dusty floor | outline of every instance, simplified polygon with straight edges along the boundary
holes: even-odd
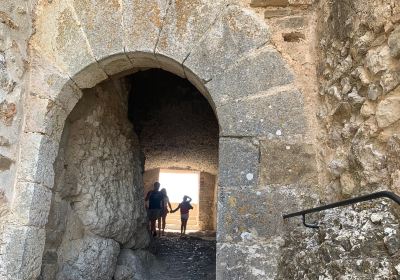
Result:
[[[215,279],[216,246],[215,235],[206,233],[193,233],[181,239],[178,233],[169,232],[164,236],[155,240],[152,246],[153,252],[156,256],[157,260],[157,268],[152,271],[150,279],[154,280],[158,279],[173,280],[208,280]]]

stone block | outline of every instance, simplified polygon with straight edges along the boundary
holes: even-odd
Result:
[[[21,154],[20,157],[19,168],[17,172],[17,179],[21,181],[26,181],[41,184],[49,188],[53,188],[54,176],[53,164],[58,152],[58,144],[47,136],[35,133],[22,133],[20,143]]]
[[[219,151],[219,185],[223,187],[255,186],[257,184],[259,164],[259,148],[257,142],[252,142],[251,139],[225,138],[220,138]]]
[[[37,53],[36,51],[32,51],[32,58],[30,76],[30,94],[40,98],[49,99],[53,101],[64,109],[68,115],[82,95],[81,91],[65,72],[58,68],[49,60]]]
[[[92,52],[97,61],[101,60],[115,54],[124,53],[123,37],[122,18],[122,9],[121,0],[117,1],[97,0],[91,1],[71,0],[72,6],[73,6],[80,23],[80,25],[86,37]]]
[[[289,9],[281,9],[277,10],[275,9],[273,10],[266,10],[264,13],[264,17],[267,19],[280,17],[284,17],[289,16],[293,14],[293,11]]]
[[[271,279],[276,279],[279,262],[280,248],[283,244],[283,240],[280,236],[274,239],[264,243],[238,243],[234,244],[226,243],[217,243],[217,256],[216,279],[244,279],[248,280]]]
[[[318,183],[317,165],[316,161],[315,148],[312,144],[294,142],[294,143],[276,140],[266,140],[260,142],[261,158],[261,170],[260,181],[262,185],[272,185],[277,184],[284,185],[293,184],[314,185]]]
[[[53,101],[49,99],[41,98],[37,96],[31,96],[35,93],[31,93],[31,95],[26,98],[26,111],[24,131],[27,132],[38,132],[36,133],[44,134],[57,141],[60,139],[64,126],[65,121],[67,117],[67,114],[65,110],[59,106]]]
[[[157,54],[161,54],[174,60],[180,64],[184,61],[191,51],[213,23],[225,5],[225,0],[190,0],[184,1],[174,0],[169,3],[168,11],[165,18],[155,52]]]
[[[116,54],[108,57],[100,61],[99,62],[100,65],[109,76],[120,74],[120,73],[131,70],[134,67],[128,56],[124,53],[120,54]]]
[[[5,279],[21,280],[28,279],[37,279],[39,276],[41,267],[42,255],[45,243],[45,230],[35,227],[7,225],[0,229],[0,240],[2,240],[2,246],[0,246],[0,261],[1,265],[0,272],[0,278]]]
[[[287,17],[283,19],[279,19],[277,22],[277,23],[281,28],[296,29],[300,29],[306,26],[308,22],[308,20],[306,17],[302,16],[290,16],[292,17]],[[265,13],[265,17],[267,18],[267,10]],[[275,11],[286,11],[284,10],[272,10]],[[290,15],[290,14],[291,13],[287,14]],[[269,16],[272,17],[272,16],[273,15]]]
[[[223,10],[222,13],[206,33],[194,49],[190,53],[189,57],[184,61],[184,66],[188,68],[193,72],[195,76],[204,81],[209,81],[214,77],[222,74],[223,71],[236,62],[238,58],[242,57],[247,53],[260,47],[268,42],[269,38],[269,32],[266,25],[253,11],[234,5],[230,5]],[[193,80],[190,71],[187,74],[189,80]]]
[[[18,182],[15,187],[14,192],[14,198],[12,202],[11,208],[11,212],[13,221],[21,225],[43,227],[46,225],[49,213],[51,201],[51,191],[44,187],[38,184],[25,182]]]
[[[289,4],[289,0],[252,0],[250,4],[253,7],[259,7],[276,6],[288,6]]]
[[[161,67],[159,62],[154,54],[155,53],[139,52],[127,52],[128,57],[132,63],[133,67],[138,68],[159,68]]]
[[[212,97],[217,107],[227,103],[248,97],[254,96],[263,91],[267,91],[274,87],[276,87],[290,84],[293,80],[293,75],[286,65],[280,54],[269,46],[257,51],[238,61],[221,75],[213,78],[206,86]]]
[[[56,5],[45,5],[38,11],[36,24],[37,30],[32,39],[31,47],[41,54],[47,57],[60,68],[64,70],[78,85],[81,88],[91,88],[103,80],[107,79],[106,73],[102,70],[94,57],[86,36],[77,18],[74,10],[67,1],[61,1]]]
[[[290,213],[315,206],[319,198],[314,188],[303,185],[294,185],[282,186],[273,188],[262,186],[256,189],[247,187],[241,188],[220,188],[218,196],[217,231],[217,242],[235,242],[233,243],[252,241],[262,242],[280,235],[284,231],[288,231],[295,225],[297,226],[300,219],[293,218],[289,221],[284,220],[281,216],[285,213]]]
[[[166,13],[168,5],[168,0],[150,0],[143,4],[142,1],[134,0],[122,0],[123,25],[125,50],[127,53],[132,52],[143,52],[153,54],[159,37],[160,32]],[[146,64],[141,67],[148,67]]]
[[[311,5],[314,3],[314,0],[252,0],[250,4],[253,7],[279,7],[292,6]]]
[[[216,109],[221,129],[220,136],[259,136],[263,135],[274,136],[283,136],[304,135],[307,130],[307,121],[304,114],[303,99],[302,94],[296,90],[290,90],[281,92],[277,90],[276,92],[263,94],[255,98],[248,98],[226,104]]]

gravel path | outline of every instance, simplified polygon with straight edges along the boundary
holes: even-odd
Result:
[[[155,280],[161,279],[166,280],[215,280],[216,244],[215,239],[209,236],[205,236],[199,237],[199,234],[195,234],[181,238],[180,238],[178,233],[167,233],[167,235],[157,239],[153,242],[152,249],[153,253],[156,255],[157,263],[152,270],[150,279]]]

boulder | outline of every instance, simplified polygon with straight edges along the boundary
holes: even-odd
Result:
[[[85,235],[83,238],[70,241],[62,248],[59,261],[62,265],[59,269],[57,277],[58,280],[108,280],[112,279],[116,266],[118,255],[120,248],[119,244],[115,241],[111,239],[106,239],[92,235]]]

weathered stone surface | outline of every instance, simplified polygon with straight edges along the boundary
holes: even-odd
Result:
[[[124,52],[123,38],[122,19],[122,0],[112,1],[101,0],[87,1],[71,0],[71,4],[73,7],[82,29],[92,52],[97,61],[99,61],[112,55]],[[114,74],[112,70],[111,72],[107,72],[107,74]],[[129,59],[125,61],[129,64]]]
[[[240,101],[231,102],[217,108],[221,129],[220,136],[254,136],[267,135],[271,137],[289,136],[296,135],[304,135],[307,130],[307,122],[304,113],[304,104],[302,94],[295,90],[279,91],[272,90],[267,92],[260,92],[257,96],[240,100]]]
[[[400,55],[400,27],[398,27],[394,30],[393,30],[389,36],[388,40],[388,44],[390,49],[390,54],[394,57],[399,57]]]
[[[219,151],[219,185],[222,187],[253,186],[257,185],[259,170],[259,150],[258,143],[255,139],[253,143],[252,139],[224,138],[220,138]]]
[[[74,10],[67,1],[56,1],[50,5],[46,5],[41,7],[37,14],[37,22],[36,20],[37,31],[33,37],[31,46],[39,53],[48,58],[56,65],[67,72],[81,88],[88,88],[92,87],[101,81],[107,78],[106,73],[101,69],[92,53],[91,49],[87,41],[86,35],[83,32]]]
[[[394,250],[398,245],[399,235],[398,226],[395,216],[390,211],[386,203],[369,202],[349,207],[333,209],[325,212],[318,218],[320,226],[318,231],[298,227],[286,232],[285,244],[281,249],[281,261],[278,275],[275,279],[302,279],[306,277],[310,279],[317,279],[322,275],[329,280],[343,277],[359,279],[388,279],[397,277],[394,269],[397,259],[391,257],[388,245]],[[375,223],[370,220],[373,215],[381,215],[382,220]],[[301,247],[302,251],[296,251]]]
[[[217,246],[217,259],[219,260],[217,264],[217,279],[247,279],[251,280],[262,279],[275,279],[278,267],[278,260],[276,257],[279,253],[280,247],[284,241],[280,236],[267,242],[238,243],[234,244],[226,243],[219,243]]]
[[[38,184],[30,183],[20,182],[16,184],[14,191],[14,198],[12,202],[11,209],[12,218],[15,223],[26,226],[32,226],[43,227],[47,222],[48,215],[50,207],[51,195],[51,191],[48,189]]]
[[[57,105],[54,101],[36,96],[31,96],[27,97],[28,104],[26,109],[27,111],[25,119],[25,126],[24,128],[25,132],[33,132],[37,133],[44,134],[57,141],[60,139],[63,129],[65,121],[67,117],[67,113],[64,108]]]
[[[53,164],[57,155],[58,143],[48,137],[47,136],[35,133],[23,133],[21,136],[21,149],[22,151],[18,169],[17,178],[22,181],[27,181],[41,184],[49,188],[53,188],[54,176]]]
[[[81,91],[65,72],[53,65],[50,60],[40,57],[36,51],[32,51],[33,56],[31,65],[32,69],[30,73],[30,95],[39,98],[50,99],[65,110],[68,115],[82,95]]]
[[[261,175],[260,181],[262,185],[267,185],[280,184],[284,185],[291,184],[299,184],[312,185],[317,184],[317,165],[315,156],[315,148],[312,144],[300,143],[293,143],[276,140],[266,140],[260,142],[261,146]]]
[[[36,227],[23,226],[7,225],[0,225],[0,239],[2,243],[0,247],[0,278],[5,279],[37,279],[40,273],[41,255],[43,251],[45,240],[45,236],[44,229],[39,229]]]
[[[354,192],[357,186],[357,185],[353,177],[349,172],[344,172],[346,173],[341,174],[340,178],[340,182],[342,189],[342,195],[345,197],[351,197]]]
[[[64,164],[65,180],[60,191],[63,197],[74,200],[74,209],[84,224],[91,232],[103,237],[112,238],[121,243],[127,242],[138,228],[138,222],[144,214],[143,191],[141,181],[139,155],[140,149],[131,124],[126,117],[126,110],[120,110],[127,99],[126,89],[115,87],[114,83],[109,82],[93,90],[88,91],[70,115],[70,125],[66,132],[69,137],[65,145],[65,160]]]
[[[57,275],[57,279],[61,280],[107,280],[112,279],[116,266],[119,249],[119,244],[115,241],[111,239],[106,239],[94,236],[85,235],[82,239],[72,240],[68,243],[66,250],[62,256],[62,265]]]
[[[139,0],[122,0],[123,25],[125,50],[127,53],[134,52],[139,52],[154,53],[154,51],[166,13],[168,5],[168,1],[164,0],[154,0],[146,1],[146,5]],[[150,66],[144,65],[145,68]]]
[[[252,0],[250,4],[251,6],[256,7],[266,7],[270,6],[275,7],[282,7],[292,5],[294,6],[299,5],[310,5],[314,3],[314,0]]]
[[[367,54],[366,59],[366,64],[369,70],[374,74],[376,74],[381,71],[389,68],[390,70],[392,67],[393,62],[391,56],[389,47],[385,46],[382,47],[377,49],[370,50]]]
[[[288,224],[282,218],[282,214],[296,211],[304,208],[306,209],[315,206],[317,196],[312,188],[295,184],[297,185],[282,186],[273,188],[262,185],[257,188],[242,187],[244,188],[235,187],[220,189],[219,193],[218,212],[218,223],[217,242],[228,242],[253,241],[266,241],[279,235],[283,230],[290,231],[290,227],[295,224]],[[292,222],[296,222],[295,217]]]
[[[119,53],[121,54],[116,54],[108,57],[100,61],[99,62],[100,65],[109,76],[115,75],[127,72],[133,72],[135,68],[134,67],[131,61],[125,53]]]
[[[223,0],[212,1],[206,0],[184,1],[174,1],[169,2],[168,10],[165,17],[155,51],[156,55],[160,54],[173,59],[179,63],[182,63],[199,40],[214,22],[217,16],[224,7],[225,1]],[[164,69],[168,70],[168,66]],[[163,63],[160,64],[163,68]]]
[[[265,44],[269,39],[269,34],[267,26],[251,11],[238,6],[232,5],[223,9],[221,14],[191,52],[189,56],[184,62],[184,66],[194,73],[195,76],[204,81],[210,81],[214,77],[222,74],[222,72],[244,55],[250,51],[254,50]],[[191,80],[195,79],[188,70],[185,75]]]
[[[239,60],[221,75],[214,77],[212,81],[206,84],[206,86],[210,93],[217,107],[230,102],[256,95],[263,91],[271,90],[272,88],[289,84],[293,81],[293,76],[292,74],[279,54],[275,50],[270,47],[265,47]],[[268,72],[266,71],[259,70],[262,69],[268,69]],[[243,81],[247,81],[244,85]]]
[[[386,127],[392,124],[400,119],[400,88],[397,88],[395,92],[380,102],[377,107],[376,114],[377,120],[379,127]]]

